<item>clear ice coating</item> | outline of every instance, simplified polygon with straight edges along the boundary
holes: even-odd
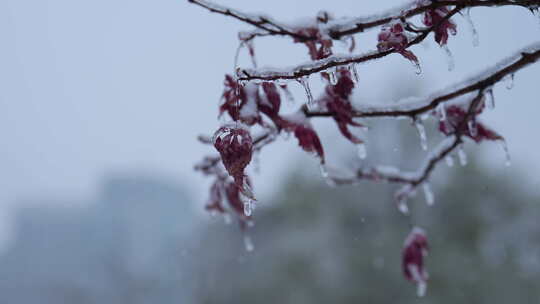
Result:
[[[303,87],[306,93],[307,99],[307,105],[309,109],[314,108],[314,100],[309,84],[309,78],[308,76],[304,76],[299,79],[298,80]]]
[[[454,59],[453,55],[447,45],[442,46],[442,47],[445,52],[447,58],[448,70],[448,71],[452,71],[453,70],[455,66]]]
[[[464,15],[463,15],[469,25],[469,28],[471,32],[472,38],[472,43],[474,47],[477,47],[479,44],[479,38],[478,33],[477,31],[470,15],[470,8],[467,8],[464,13]]]
[[[243,210],[245,215],[249,217],[250,216],[251,216],[253,211],[252,200],[250,199],[246,199],[243,204]]]
[[[352,74],[354,82],[357,83],[359,82],[359,77],[356,65],[357,64],[353,63],[348,66],[348,67],[349,72]]]
[[[336,85],[338,81],[337,74],[336,75],[336,70],[335,68],[331,68],[331,69],[327,71],[328,77],[329,75],[329,80],[331,85]]]
[[[425,182],[423,185],[423,188],[426,202],[428,206],[432,206],[434,203],[434,194],[429,183]]]
[[[513,88],[514,84],[514,74],[509,74],[511,75],[507,75],[503,80],[506,84],[506,89],[511,90]]]
[[[248,235],[244,235],[244,242],[245,250],[248,252],[252,252],[254,249],[254,245],[252,240],[250,236]]]
[[[509,151],[508,146],[506,142],[507,141],[502,140],[501,139],[500,144],[505,154],[505,164],[506,166],[510,166],[511,164],[511,157]]]
[[[459,161],[462,166],[466,166],[467,164],[467,156],[465,151],[464,150],[463,145],[460,145],[458,148],[458,155]]]
[[[452,156],[451,155],[447,155],[445,158],[446,163],[448,166],[449,167],[453,167],[454,163],[454,160]]]
[[[367,156],[367,149],[365,143],[360,143],[356,145],[357,153],[358,157],[361,159],[365,159]]]
[[[446,109],[443,103],[439,103],[436,109],[440,117],[440,121],[443,122],[447,121],[446,120]]]
[[[476,137],[478,132],[477,128],[477,125],[475,119],[469,119],[467,123],[469,132],[471,136],[475,137],[475,135]]]
[[[420,143],[423,150],[427,150],[427,138],[425,128],[421,120],[419,119],[415,119],[414,122],[415,125],[420,138]]]

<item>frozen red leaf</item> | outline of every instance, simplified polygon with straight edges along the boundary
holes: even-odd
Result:
[[[504,140],[504,138],[478,121],[477,116],[483,111],[483,107],[477,109],[468,119],[467,116],[467,111],[459,106],[453,105],[445,108],[446,118],[439,122],[439,130],[447,136],[459,131],[463,135],[468,137],[478,143],[484,140]],[[469,121],[465,122],[466,117]]]
[[[439,8],[427,10],[423,16],[423,23],[427,26],[437,26],[434,30],[435,40],[440,46],[447,44],[449,33],[453,35],[457,34],[457,28],[456,24],[449,19],[451,18],[443,19],[448,15],[449,11],[447,7],[439,7]]]
[[[380,32],[378,35],[378,42],[377,47],[379,51],[383,51],[394,50],[399,53],[407,59],[414,62],[414,63],[418,63],[418,58],[410,51],[406,49],[408,45],[408,39],[404,31],[404,26],[401,22],[396,20],[382,27]]]
[[[222,103],[219,112],[220,117],[225,111],[235,121],[240,121],[245,124],[250,125],[260,122],[260,117],[257,106],[258,102],[257,101],[259,97],[257,92],[258,86],[257,84],[249,83],[245,86],[240,85],[231,75],[225,75],[224,87],[225,86],[222,96]]]
[[[250,162],[252,157],[253,144],[251,135],[246,129],[232,125],[230,126],[223,126],[216,131],[214,135],[214,146],[220,154],[222,162],[230,176],[234,179],[235,183],[246,195],[251,196],[250,191],[244,187],[245,183],[245,176],[244,171],[246,167]]]
[[[294,129],[294,134],[303,150],[307,152],[314,153],[318,156],[323,164],[325,163],[324,157],[324,153],[322,145],[316,132],[312,128],[302,125],[297,125]]]
[[[402,255],[402,267],[404,275],[406,279],[417,284],[419,297],[425,293],[425,291],[427,284],[428,274],[425,269],[424,260],[428,253],[428,246],[426,234],[422,228],[414,227],[405,240]]]
[[[318,28],[311,27],[309,28],[304,28],[297,31],[297,34],[310,37],[316,37],[312,40],[303,40],[296,38],[293,42],[299,43],[303,43],[308,49],[311,60],[317,60],[326,58],[332,55],[332,49],[333,41],[328,37],[324,37],[321,33]]]
[[[363,143],[362,140],[350,132],[348,126],[362,127],[363,125],[354,121],[353,118],[353,108],[350,99],[354,86],[354,82],[351,78],[351,73],[346,69],[340,69],[337,74],[338,80],[334,86],[330,84],[326,86],[325,93],[318,101],[320,104],[325,106],[335,120],[342,135],[355,144]]]

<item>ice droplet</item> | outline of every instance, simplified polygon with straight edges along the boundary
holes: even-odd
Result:
[[[447,163],[448,167],[453,167],[454,163],[454,160],[452,156],[450,155],[449,155],[445,157],[446,165]]]
[[[335,68],[331,68],[327,73],[329,77],[330,84],[332,85],[336,85],[338,81],[337,75],[336,74],[336,70]]]
[[[353,63],[348,66],[348,69],[350,73],[351,73],[353,77],[353,81],[356,83],[360,82],[359,81],[359,77],[356,65],[357,64]]]
[[[425,281],[419,281],[417,284],[417,296],[420,297],[424,297],[426,293],[427,287],[427,285]]]
[[[491,87],[490,89],[488,89],[486,93],[487,93],[487,105],[488,109],[494,109],[495,107],[495,100],[493,90]]]
[[[428,206],[432,206],[434,203],[434,196],[433,192],[429,183],[425,182],[423,185],[423,188],[426,202]]]
[[[328,186],[333,187],[337,186],[336,185],[335,181],[331,178],[325,165],[321,163],[320,168],[321,176],[323,177]]]
[[[465,11],[464,15],[463,15],[469,25],[469,28],[471,32],[472,38],[472,43],[474,47],[477,47],[479,44],[479,38],[478,33],[477,31],[470,15],[470,8],[467,8]]]
[[[356,145],[357,153],[358,157],[361,159],[365,159],[367,156],[367,149],[365,143],[360,143]]]
[[[467,156],[465,151],[464,150],[463,145],[460,145],[458,148],[458,155],[459,161],[462,167],[467,165]]]
[[[505,164],[506,166],[510,166],[511,164],[511,157],[509,151],[508,146],[506,142],[507,141],[502,140],[501,139],[500,144],[505,154]]]
[[[453,55],[447,45],[442,46],[442,47],[446,54],[448,67],[448,71],[452,71],[453,70],[455,66],[454,59]]]
[[[511,90],[513,88],[514,84],[514,74],[511,74],[507,76],[502,80],[506,83],[506,89]]]
[[[475,119],[469,119],[467,125],[468,123],[468,130],[471,136],[475,137],[476,135],[477,137],[477,125]]]
[[[418,62],[412,62],[415,69],[415,74],[420,75],[422,73],[422,69],[420,63]]]
[[[248,252],[252,252],[254,249],[254,245],[250,236],[248,235],[244,235],[244,242],[245,250]]]
[[[408,203],[407,205],[407,200],[404,196],[404,198],[400,198],[397,203],[398,210],[403,214],[408,214],[409,212]]]
[[[441,103],[437,105],[437,111],[439,114],[441,123],[446,121],[446,109],[443,103]]]
[[[243,204],[243,209],[245,216],[249,216],[248,217],[252,215],[253,208],[252,204],[252,200],[250,199],[246,199]]]
[[[223,216],[225,224],[229,225],[230,223],[231,225],[232,221],[230,214],[226,213],[224,213]]]
[[[314,100],[309,84],[309,77],[305,76],[303,76],[298,80],[303,87],[306,93],[307,99],[307,103],[308,109],[310,109],[314,108],[315,104],[314,105]]]
[[[425,128],[421,120],[417,119],[415,119],[414,122],[415,125],[420,138],[420,143],[423,150],[427,150],[427,138]]]

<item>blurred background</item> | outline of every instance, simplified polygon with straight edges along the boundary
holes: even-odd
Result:
[[[483,121],[506,138],[512,155],[512,166],[504,167],[504,152],[496,143],[466,144],[469,162],[466,167],[439,165],[431,183],[437,201],[433,207],[426,206],[421,192],[413,199],[411,220],[400,215],[392,200],[394,185],[363,183],[355,187],[330,188],[320,176],[317,162],[299,149],[295,140],[282,138],[261,153],[257,165],[249,168],[259,202],[250,234],[256,251],[247,253],[238,226],[203,212],[210,182],[192,170],[195,163],[212,150],[196,141],[197,134],[210,134],[218,127],[217,110],[224,74],[232,71],[238,31],[250,28],[232,19],[209,13],[182,0],[135,1],[2,0],[0,6],[0,140],[0,303],[349,303],[353,301],[419,303],[535,303],[540,296],[540,173],[539,143],[534,134],[540,129],[537,85],[540,66],[531,66],[516,74],[514,87],[508,91],[503,83],[495,87],[496,109],[482,114]],[[466,20],[457,15],[458,35],[448,40],[456,67],[448,72],[446,54],[431,40],[413,48],[424,70],[419,77],[410,63],[397,55],[357,67],[362,80],[355,92],[355,103],[390,103],[409,96],[424,96],[485,68],[540,37],[539,19],[523,8],[477,8],[470,11],[481,42],[476,48]],[[355,157],[355,148],[339,137],[332,121],[315,121],[331,166],[342,169],[358,165],[386,164],[414,170],[425,156],[414,128],[409,121],[367,121],[368,158],[362,162]],[[250,12],[263,12],[285,22],[312,16],[324,8],[338,16],[367,15],[398,5],[402,0],[370,2],[328,1],[222,1],[218,2]],[[427,261],[430,280],[426,297],[418,300],[414,288],[400,273],[400,250],[412,222],[427,229],[432,251]],[[260,65],[284,67],[308,60],[306,49],[285,39],[264,38],[254,42]],[[375,48],[377,30],[358,35],[357,53]],[[294,110],[305,99],[301,86],[290,83],[296,100],[284,110]],[[427,125],[430,148],[442,140],[432,121]],[[310,80],[315,94],[322,89],[322,82],[316,76]],[[250,64],[246,54],[241,54],[241,66]]]

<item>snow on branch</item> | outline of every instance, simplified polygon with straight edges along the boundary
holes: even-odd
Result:
[[[464,80],[447,88],[434,93],[426,97],[418,97],[408,98],[398,101],[395,105],[389,106],[379,106],[363,107],[353,111],[352,116],[359,117],[407,117],[414,118],[420,115],[436,109],[439,105],[447,101],[450,101],[458,97],[472,92],[486,90],[498,82],[509,76],[512,78],[514,73],[527,66],[536,62],[540,57],[540,41],[529,45],[517,51],[512,55],[502,60],[493,66]],[[335,113],[325,111],[310,111],[305,107],[306,117],[332,117]]]
[[[323,30],[330,38],[338,40],[346,36],[358,33],[379,26],[386,24],[396,19],[406,19],[429,11],[448,6],[454,6],[463,8],[484,7],[513,6],[518,6],[529,8],[540,5],[540,0],[447,0],[445,1],[416,0],[409,1],[397,7],[372,15],[349,18],[342,18],[335,20],[330,20],[327,24],[323,26]],[[188,2],[198,5],[212,12],[231,17],[256,27],[257,31],[245,33],[244,39],[249,40],[257,36],[287,36],[302,41],[318,40],[317,36],[299,32],[300,27],[312,26],[308,23],[301,26],[297,24],[286,25],[275,20],[269,16],[244,13],[234,9],[219,5],[209,1],[203,0],[188,0]]]
[[[460,11],[463,7],[456,7],[450,11],[436,23],[425,29],[416,31],[419,33],[409,41],[405,40],[402,45],[384,48],[380,48],[376,51],[372,51],[362,54],[353,56],[347,55],[334,55],[318,60],[308,62],[289,69],[276,69],[272,68],[260,69],[241,69],[237,70],[237,76],[239,81],[269,81],[299,79],[303,77],[307,77],[313,74],[326,71],[333,68],[361,63],[381,58],[393,53],[403,54],[406,58],[418,64],[418,61],[414,55],[410,56],[404,55],[405,52],[412,54],[411,52],[406,50],[408,48],[423,41],[431,32],[436,30],[454,15]]]

